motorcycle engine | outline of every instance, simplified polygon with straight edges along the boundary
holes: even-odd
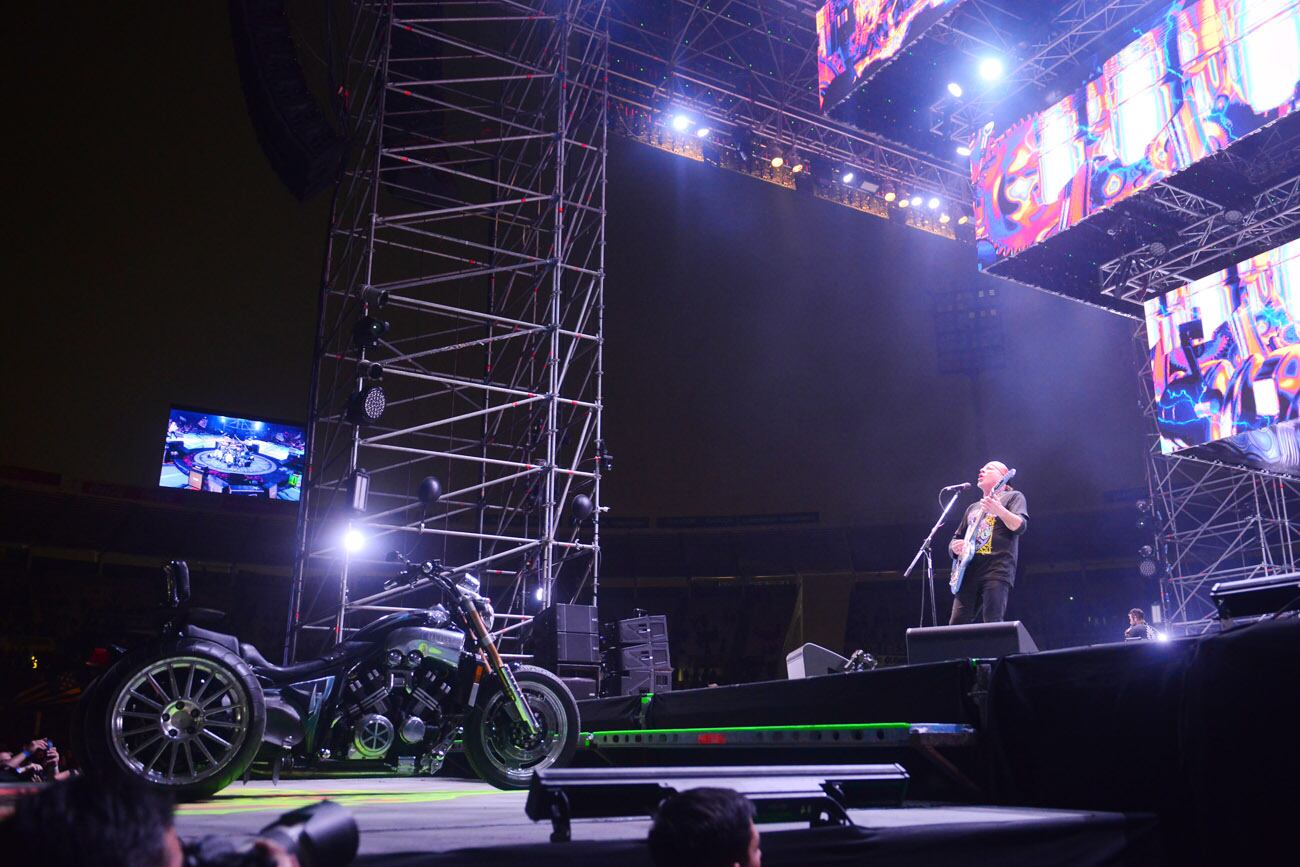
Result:
[[[422,752],[436,744],[444,736],[445,720],[444,707],[452,691],[464,637],[462,633],[441,629],[415,628],[395,631],[389,638],[384,655],[373,665],[357,670],[344,689],[343,716],[335,727],[336,747],[351,758],[370,759]]]

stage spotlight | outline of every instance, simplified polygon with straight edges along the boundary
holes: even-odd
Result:
[[[940,217],[940,222],[944,224],[950,223],[950,218],[947,213],[943,213]]]
[[[927,202],[927,206],[932,210],[937,209],[941,203],[939,197],[930,197]]]
[[[995,81],[1001,78],[1004,72],[1004,65],[1002,59],[995,57],[986,57],[979,62],[978,71],[981,78],[986,81]]]
[[[964,157],[969,157],[972,152],[970,147],[963,145],[959,145],[956,149],[957,155]]]
[[[805,164],[800,160],[796,158],[794,164],[791,168],[792,173],[797,174],[801,173],[805,168]]]
[[[696,135],[701,138],[707,137],[711,132],[710,128],[706,127],[701,127],[696,131]]]
[[[386,394],[382,386],[376,384],[363,387],[353,394],[349,400],[346,414],[347,420],[354,424],[363,424],[376,421],[382,416],[386,408],[387,402]]]
[[[366,470],[358,468],[350,475],[348,483],[348,491],[351,510],[362,515],[367,509],[370,478]]]
[[[848,170],[841,175],[841,182],[847,185],[852,183],[856,177],[854,171]]]
[[[534,599],[539,602],[544,600],[545,594],[544,587],[540,585],[534,590]]]
[[[960,98],[963,94],[963,89],[959,83],[955,82],[949,82],[947,85],[947,90],[950,95],[956,98]]]
[[[367,304],[377,308],[382,307],[387,304],[389,296],[389,292],[372,286],[363,287],[362,294],[362,300]]]
[[[905,208],[909,206],[909,200],[905,198],[898,200],[898,208]]]
[[[918,195],[914,195],[910,200],[911,206],[916,207],[920,207],[923,201],[922,196]]]
[[[353,335],[355,345],[362,348],[372,347],[390,330],[390,324],[386,321],[370,316],[364,316],[358,320],[354,326]]]
[[[885,191],[883,198],[887,202],[893,202],[897,197],[896,193],[891,189]]]
[[[343,545],[346,551],[354,554],[359,552],[365,547],[365,535],[358,529],[350,526],[343,535],[342,540]]]
[[[671,120],[671,127],[678,132],[683,132],[688,129],[691,124],[690,118],[684,114],[675,114]]]
[[[964,225],[969,221],[969,217],[963,214],[957,221],[958,225]]]
[[[771,159],[771,165],[773,169],[779,168],[784,165],[784,159],[779,154]]]
[[[1156,633],[1156,640],[1159,642],[1167,642],[1170,640],[1168,634],[1157,630]]]

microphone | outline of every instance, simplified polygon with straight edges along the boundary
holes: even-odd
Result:
[[[972,484],[968,482],[964,482],[958,484],[947,486],[941,489],[942,492],[960,491],[972,486]]]

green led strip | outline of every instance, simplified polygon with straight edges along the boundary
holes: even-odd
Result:
[[[738,726],[724,727],[606,730],[591,732],[587,737],[674,734],[698,734],[748,732],[801,732],[805,731],[910,729],[911,724],[903,722],[883,723],[778,725],[770,726]]]

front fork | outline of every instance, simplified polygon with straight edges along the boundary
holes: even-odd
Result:
[[[473,600],[462,597],[460,603],[463,612],[473,628],[478,641],[488,662],[489,667],[497,676],[507,697],[510,701],[516,717],[527,729],[531,737],[540,734],[541,728],[531,708],[525,700],[512,671],[502,658]]]

